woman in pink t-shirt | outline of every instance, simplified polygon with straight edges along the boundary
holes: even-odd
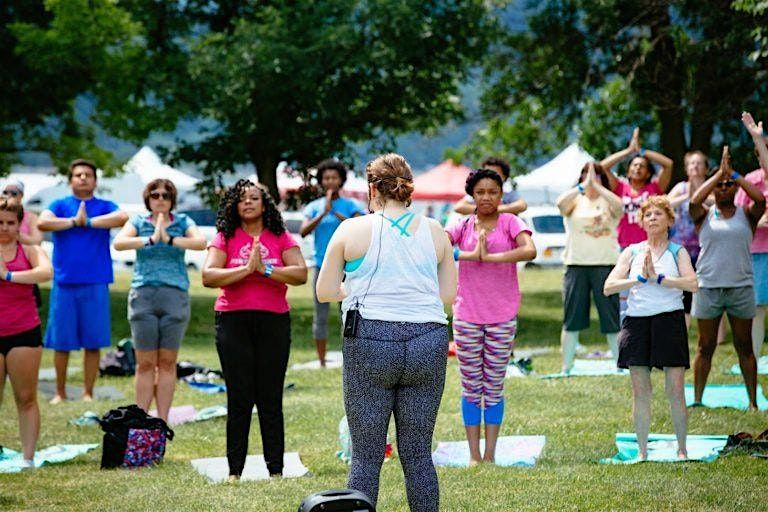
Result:
[[[496,444],[504,411],[503,384],[516,332],[516,319],[520,304],[516,262],[533,260],[536,256],[536,249],[531,238],[531,232],[523,222],[513,214],[497,212],[502,198],[502,180],[494,170],[480,169],[467,178],[465,190],[475,201],[477,212],[446,231],[455,247],[454,256],[460,261],[457,296],[454,306],[453,326],[462,385],[462,413],[470,450],[470,465],[494,461]],[[485,423],[485,452],[481,459],[479,444],[481,415]]]
[[[609,182],[609,189],[621,198],[624,206],[624,214],[620,221],[618,228],[618,241],[622,250],[632,244],[646,240],[647,236],[639,221],[639,215],[640,207],[649,196],[664,194],[670,184],[673,163],[671,159],[658,152],[641,148],[639,138],[639,129],[636,127],[628,147],[607,157],[599,163],[606,171]],[[626,178],[617,178],[611,169],[614,165],[631,156]],[[654,178],[654,164],[660,165],[661,170]]]
[[[202,274],[203,284],[208,287],[220,287],[221,292],[215,304],[216,344],[227,388],[227,452],[230,480],[238,480],[245,464],[253,405],[257,407],[265,459],[270,475],[282,475],[284,448],[284,423],[282,407],[282,396],[291,340],[289,306],[286,299],[287,285],[301,285],[307,281],[307,268],[297,244],[285,228],[281,215],[267,189],[242,178],[224,194],[219,207],[217,222],[217,235],[210,245]]]
[[[50,261],[39,245],[22,245],[19,240],[20,234],[20,223],[24,216],[23,208],[19,202],[0,197],[0,402],[2,401],[3,389],[7,374],[12,385],[18,412],[23,459],[23,465],[33,467],[33,459],[40,428],[40,415],[37,400],[37,382],[42,350],[42,338],[33,285],[50,280],[53,273]]]

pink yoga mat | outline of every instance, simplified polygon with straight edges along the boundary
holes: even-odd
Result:
[[[179,406],[171,407],[169,414],[168,424],[172,426],[190,422],[197,415],[197,411],[193,405],[185,405],[183,406]],[[157,416],[157,410],[154,409],[148,412],[150,416]]]

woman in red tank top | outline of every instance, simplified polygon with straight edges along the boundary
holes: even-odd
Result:
[[[3,388],[7,374],[13,388],[19,417],[20,433],[24,464],[30,467],[34,465],[33,459],[40,428],[40,416],[37,401],[37,384],[42,348],[40,321],[33,292],[33,285],[50,280],[53,272],[50,261],[40,246],[22,245],[19,241],[20,223],[24,216],[23,208],[20,203],[0,198],[0,309],[3,313],[0,317],[0,400],[3,395]]]

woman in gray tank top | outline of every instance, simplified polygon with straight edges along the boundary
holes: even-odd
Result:
[[[750,243],[758,221],[765,211],[765,199],[760,191],[731,168],[728,146],[724,146],[720,168],[696,191],[690,201],[689,210],[698,232],[701,247],[697,267],[699,290],[693,300],[692,315],[698,319],[699,334],[697,351],[694,361],[694,375],[695,403],[701,402],[716,345],[718,321],[723,313],[727,313],[733,334],[734,342],[749,398],[750,408],[756,410],[757,367],[751,340],[751,326],[755,311]],[[738,184],[755,203],[750,207],[739,208],[734,203]],[[714,191],[715,203],[712,207],[705,206],[704,201]]]

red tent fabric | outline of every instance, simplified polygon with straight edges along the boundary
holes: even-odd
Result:
[[[422,174],[415,177],[414,182],[415,189],[412,198],[416,200],[456,201],[465,196],[464,188],[467,177],[471,170],[469,167],[462,165],[456,165],[450,160],[446,160],[437,166]]]

